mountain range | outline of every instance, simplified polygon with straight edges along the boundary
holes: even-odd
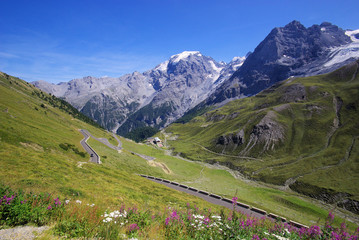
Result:
[[[158,127],[166,126],[181,116],[188,110],[204,100],[209,94],[215,90],[217,86],[229,78],[241,65],[245,58],[243,57],[236,57],[228,64],[216,62],[214,59],[203,55],[197,51],[186,51],[173,56],[167,61],[160,64],[153,69],[142,73],[136,72],[117,78],[104,77],[100,78],[91,77],[87,77],[57,84],[51,84],[44,81],[32,82],[35,86],[58,97],[65,99],[82,112],[88,116],[94,119],[100,124],[110,130],[116,131],[123,123],[129,125],[128,132],[144,120],[146,125]],[[138,118],[138,122],[134,124],[125,121],[130,117]],[[145,115],[143,117],[140,113],[150,108],[152,116]],[[127,132],[122,130],[122,133]]]
[[[358,167],[359,159],[359,115],[359,59],[339,69],[327,74],[308,77],[300,77],[290,78],[279,82],[253,96],[232,101],[223,106],[196,117],[185,124],[175,123],[161,131],[162,138],[166,138],[174,153],[188,159],[227,166],[238,171],[247,179],[253,179],[275,185],[279,188],[286,190],[290,189],[295,191],[359,214],[359,189],[357,184],[352,184],[359,181]]]
[[[90,117],[109,130],[116,131],[121,135],[125,135],[134,130],[148,126],[160,129],[166,126],[192,111],[197,112],[212,106],[219,107],[232,100],[253,95],[270,86],[289,77],[312,76],[329,72],[359,58],[359,31],[344,30],[330,23],[324,23],[307,28],[297,21],[293,21],[285,26],[274,28],[268,35],[255,49],[253,53],[249,53],[246,57],[234,57],[230,63],[216,62],[213,58],[205,56],[197,51],[186,51],[176,55],[152,69],[143,73],[136,72],[117,78],[104,77],[100,78],[90,77],[75,79],[65,83],[53,84],[42,81],[32,82],[35,86],[69,102],[83,113]]]

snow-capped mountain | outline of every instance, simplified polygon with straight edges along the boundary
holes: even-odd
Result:
[[[274,28],[269,34],[256,48],[253,53],[249,55],[241,67],[226,81],[220,86],[216,90],[202,105],[221,105],[233,99],[253,95],[270,86],[279,81],[284,80],[292,76],[311,76],[330,72],[356,59],[359,59],[359,54],[358,41],[359,37],[358,30],[354,31],[345,31],[338,27],[327,22],[307,28],[297,21],[293,21],[284,27]]]
[[[345,34],[350,37],[350,38],[352,42],[349,43],[345,45],[337,47],[333,47],[330,51],[328,60],[324,65],[325,68],[331,67],[351,59],[356,59],[358,58],[359,46],[359,30],[354,30],[356,31],[346,31]]]
[[[197,51],[186,51],[179,54],[174,55],[168,60],[160,64],[153,69],[142,73],[136,72],[117,78],[104,77],[100,78],[90,77],[86,77],[79,79],[75,79],[65,83],[53,84],[42,81],[32,82],[35,86],[58,97],[63,98],[85,114],[110,130],[116,130],[125,122],[124,127],[120,131],[123,135],[137,126],[147,126],[162,127],[167,125],[183,115],[186,111],[205,99],[208,95],[214,91],[219,84],[229,78],[240,65],[245,58],[236,58],[228,64],[216,62],[214,59],[203,55]],[[133,120],[133,116],[136,116],[142,113],[141,118]],[[148,111],[145,109],[151,109],[151,115],[143,114]],[[130,121],[126,121],[129,116],[131,116]]]
[[[293,21],[285,26],[274,28],[269,34],[256,48],[253,53],[249,53],[246,57],[234,57],[230,63],[217,62],[210,57],[205,56],[197,51],[187,51],[174,55],[170,59],[143,73],[136,72],[117,78],[104,77],[100,78],[88,77],[54,85],[42,81],[34,82],[35,86],[64,99],[108,129],[124,135],[130,131],[139,127],[149,126],[160,128],[166,126],[181,117],[188,111],[196,106],[194,110],[213,105],[222,105],[231,100],[256,94],[277,82],[292,76],[307,76],[327,73],[359,58],[359,30],[351,30],[345,31],[330,23],[324,23],[307,28],[297,21]]]
[[[214,91],[219,84],[229,78],[240,66],[245,58],[236,58],[228,64],[217,62],[211,58],[203,55],[197,51],[187,51],[173,56],[167,61],[159,65],[154,69],[144,73],[144,75],[151,76],[154,81],[153,85],[160,90],[156,93],[148,104],[131,115],[123,124],[119,129],[118,134],[123,135],[132,130],[139,127],[150,126],[158,128],[166,126],[181,117],[187,111],[192,108],[205,99]]]

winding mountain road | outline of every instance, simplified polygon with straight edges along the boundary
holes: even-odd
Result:
[[[141,174],[140,176],[148,179],[154,182],[162,184],[170,188],[201,198],[208,202],[231,209],[235,208],[231,199],[224,198],[215,194],[196,189],[182,184],[164,179],[158,178],[151,176],[143,175]],[[280,216],[276,215],[272,213],[267,213],[266,211],[238,202],[234,205],[236,210],[248,216],[258,218],[266,217],[274,221],[279,220],[283,222],[286,222],[293,226],[297,228],[308,228],[308,227],[299,223],[292,221],[288,221],[284,218]]]
[[[122,149],[122,143],[119,139],[114,133],[113,136],[117,141],[119,146],[115,146],[110,143],[107,138],[98,138],[93,136],[89,131],[84,129],[80,129],[80,131],[84,136],[84,140],[83,138],[80,142],[83,147],[88,154],[89,152],[90,158],[90,160],[89,161],[94,163],[101,164],[100,157],[89,145],[87,142],[87,140],[91,137],[96,140],[102,143],[110,148],[115,150],[118,151]]]
[[[115,146],[110,143],[107,138],[98,138],[93,136],[88,130],[83,129],[79,130],[85,135],[85,134],[90,137],[91,137],[96,140],[111,148],[115,150],[121,150],[122,148],[121,146],[122,144],[118,138],[114,135],[116,140],[117,140],[119,144],[117,145],[119,146]]]
[[[266,211],[238,202],[234,205],[231,199],[224,198],[215,194],[196,189],[179,183],[151,176],[144,175],[140,174],[141,177],[146,178],[154,182],[162,184],[168,187],[203,199],[208,202],[231,209],[235,208],[238,211],[248,216],[258,218],[266,217],[273,220],[279,220],[283,222],[287,222],[293,226],[299,228],[308,228],[308,227],[297,222],[289,221],[282,217],[271,213],[267,213]],[[100,157],[88,144],[87,140],[91,137],[98,141],[115,150],[122,150],[122,145],[119,139],[114,135],[114,138],[119,142],[118,146],[115,146],[109,143],[108,139],[102,138],[97,138],[90,134],[87,130],[81,129],[80,132],[85,136],[80,142],[84,148],[90,155],[90,162],[101,164]],[[136,155],[141,155],[135,153],[131,152]],[[148,161],[150,159],[144,158]]]
[[[94,163],[101,164],[100,157],[88,144],[87,141],[92,135],[86,130],[81,129],[80,132],[84,135],[84,139],[81,140],[80,143],[83,147],[88,154],[89,152],[90,158],[90,160],[89,161]]]

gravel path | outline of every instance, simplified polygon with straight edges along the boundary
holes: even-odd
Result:
[[[30,226],[20,226],[13,228],[0,230],[0,240],[30,240],[35,239],[35,237],[39,235],[44,231],[49,229],[49,227],[47,226],[38,227]]]

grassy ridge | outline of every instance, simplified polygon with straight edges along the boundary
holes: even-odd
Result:
[[[331,208],[323,209],[322,205],[313,202],[308,198],[300,197],[298,194],[288,193],[263,185],[253,182],[244,181],[235,178],[226,170],[198,162],[186,161],[169,155],[164,151],[160,151],[150,146],[135,143],[121,137],[124,149],[120,154],[120,156],[130,154],[128,150],[145,155],[155,157],[157,162],[164,163],[173,173],[167,174],[159,168],[149,166],[145,160],[137,156],[128,159],[127,164],[128,171],[133,167],[142,173],[175,181],[200,189],[215,193],[231,198],[235,195],[238,196],[240,201],[263,209],[270,212],[284,216],[289,219],[301,222],[308,225],[318,223],[323,224]],[[102,156],[108,157],[102,160],[104,164],[108,164],[106,159],[114,157],[119,153],[106,147],[101,143],[90,139],[89,142],[94,149]],[[339,217],[334,224],[338,224],[342,221]],[[349,225],[354,228],[356,225]]]
[[[79,143],[83,136],[77,129],[88,129],[94,136],[108,138],[112,144],[117,145],[116,141],[109,133],[74,118],[64,111],[54,107],[43,99],[31,94],[35,89],[27,83],[15,78],[0,76],[0,120],[2,124],[0,139],[0,175],[3,183],[15,189],[23,188],[27,191],[42,192],[47,192],[74,200],[78,199],[101,206],[101,208],[112,208],[123,204],[127,206],[136,205],[144,209],[155,209],[160,210],[167,206],[183,207],[188,203],[204,208],[211,208],[215,210],[219,208],[201,200],[172,190],[139,177],[136,173],[152,175],[180,182],[195,187],[229,197],[237,194],[239,200],[308,225],[315,223],[319,220],[323,224],[329,212],[305,199],[298,198],[296,194],[285,193],[262,185],[248,183],[235,178],[227,171],[194,162],[186,161],[170,156],[164,151],[140,144],[121,138],[124,149],[119,153],[92,139],[87,142],[100,154],[103,165],[98,165],[87,163],[89,156],[84,157],[70,149],[66,150],[60,147],[61,144],[71,144],[80,151],[84,151]],[[173,174],[167,174],[159,168],[149,166],[146,160],[130,153],[134,152],[155,157],[157,162],[161,162],[167,165]],[[337,218],[338,223],[342,220]]]
[[[318,188],[331,198],[335,198],[337,193],[343,193],[352,200],[359,200],[359,185],[351,183],[359,181],[359,159],[358,150],[359,124],[357,120],[359,116],[359,89],[358,62],[353,63],[328,75],[303,78],[290,79],[262,92],[255,96],[230,102],[223,107],[206,113],[185,124],[174,124],[167,128],[166,132],[179,137],[169,143],[174,151],[192,160],[208,162],[217,162],[238,170],[248,177],[268,183],[279,185],[284,185],[288,179],[297,183],[304,184],[308,187],[308,192],[303,192],[309,195],[311,191]],[[273,148],[265,149],[265,143],[259,141],[252,145],[258,125],[262,125],[265,118],[269,129],[276,125],[282,130],[283,136],[276,141]],[[243,144],[236,144],[231,141],[231,136],[238,134],[243,130]],[[228,144],[219,142],[223,136]]]
[[[132,205],[140,205],[155,208],[163,208],[169,201],[184,204],[188,202],[206,207],[210,205],[205,202],[190,196],[183,195],[160,185],[145,181],[140,177],[136,175],[138,166],[133,161],[142,161],[129,153],[118,156],[107,156],[106,164],[98,165],[87,163],[89,158],[87,152],[84,156],[78,153],[85,152],[79,142],[83,137],[79,129],[88,129],[95,137],[107,137],[112,143],[116,143],[112,136],[103,130],[83,122],[69,115],[66,110],[55,107],[46,100],[54,98],[42,92],[44,97],[40,98],[32,92],[39,91],[31,85],[19,79],[0,73],[0,80],[0,174],[1,182],[16,189],[22,188],[26,191],[49,192],[64,197],[75,199],[84,199],[89,202],[108,206],[121,204]],[[73,145],[70,149],[64,150],[63,145]],[[132,160],[132,167],[125,163]]]

